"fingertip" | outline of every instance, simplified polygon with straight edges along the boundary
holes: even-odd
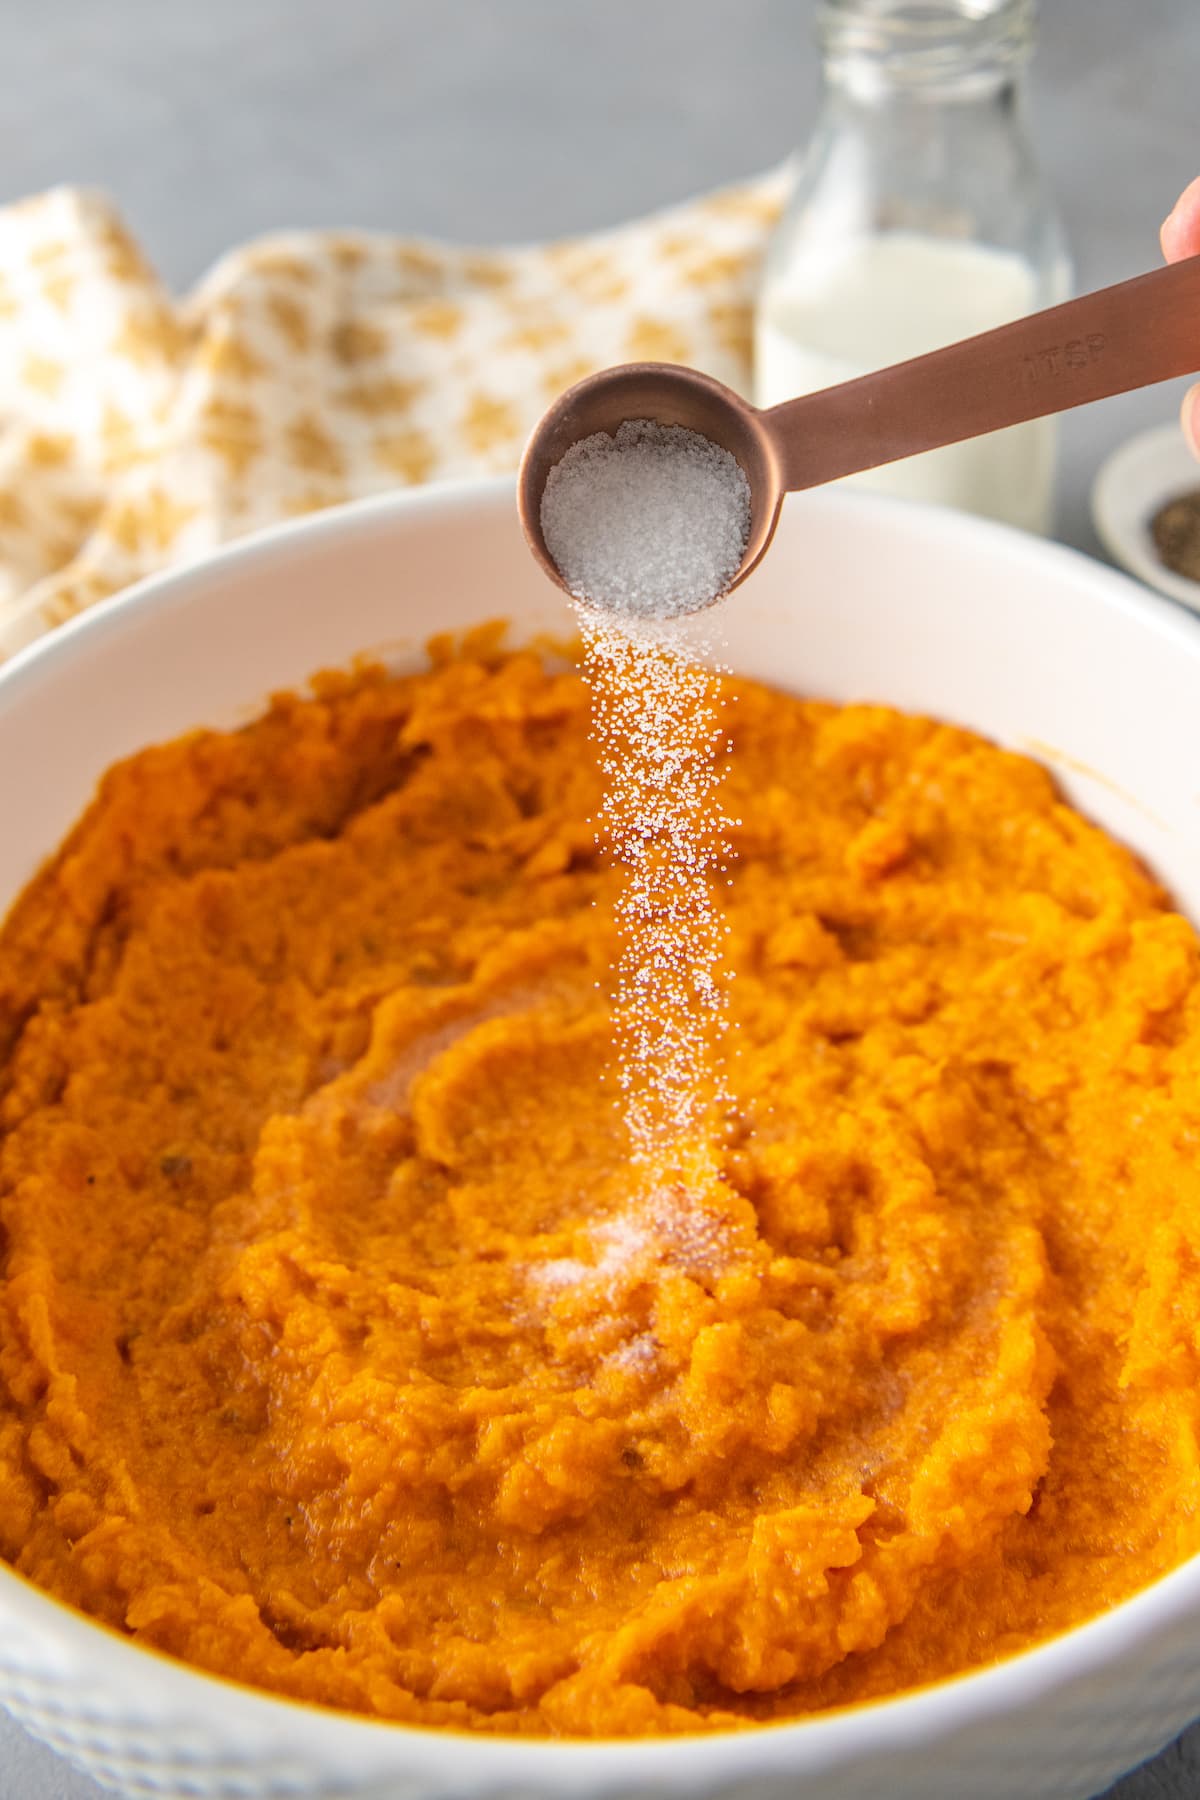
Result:
[[[1181,405],[1180,422],[1185,438],[1194,457],[1200,460],[1200,382],[1189,388],[1185,394]]]
[[[1164,257],[1170,263],[1200,252],[1200,176],[1190,183],[1180,196],[1172,210],[1160,228],[1160,241]]]

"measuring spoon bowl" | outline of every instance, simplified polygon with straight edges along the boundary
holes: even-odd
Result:
[[[693,431],[731,453],[745,473],[751,493],[750,533],[732,586],[745,579],[765,553],[776,525],[784,491],[773,437],[764,415],[714,378],[675,364],[631,363],[600,371],[565,391],[549,408],[529,441],[518,475],[518,508],[524,532],[534,556],[551,580],[568,590],[546,546],[541,521],[542,501],[549,473],[575,443],[599,433],[614,435],[625,421],[644,419]]]

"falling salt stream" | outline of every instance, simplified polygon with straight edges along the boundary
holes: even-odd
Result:
[[[592,732],[605,782],[596,838],[623,873],[615,912],[620,946],[613,991],[615,1077],[621,1091],[638,1191],[624,1231],[610,1220],[594,1231],[597,1262],[579,1275],[609,1282],[655,1249],[695,1272],[714,1273],[720,1259],[716,1215],[689,1197],[688,1175],[714,1108],[728,1100],[722,1073],[727,1029],[725,927],[714,889],[730,880],[732,824],[718,802],[727,739],[718,684],[722,644],[712,626],[689,617],[725,592],[741,561],[751,521],[747,478],[730,454],[692,431],[640,421],[582,440],[550,472],[541,511],[545,542],[576,600],[592,707]],[[553,1264],[542,1276],[553,1287]]]
[[[695,658],[697,647],[651,624],[613,622],[580,608],[585,677],[592,692],[592,730],[604,779],[604,797],[596,822],[598,840],[624,873],[615,909],[620,947],[613,998],[616,1066],[635,1163],[656,1166],[703,1127],[712,1103],[712,1078],[728,1023],[721,965],[725,928],[712,890],[718,877],[728,878],[730,848],[725,832],[730,822],[715,803],[722,766],[716,757],[722,726],[713,673]]]

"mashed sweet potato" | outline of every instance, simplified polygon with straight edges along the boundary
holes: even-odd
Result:
[[[960,730],[875,707],[831,708],[739,683],[730,797],[740,862],[727,902],[738,1048],[720,1137],[677,1184],[632,1172],[605,1069],[612,885],[587,822],[597,803],[584,693],[576,677],[482,639],[417,677],[328,677],[238,733],[192,735],[113,769],[80,826],[15,907],[0,938],[0,1552],[33,1581],[137,1639],[205,1667],[296,1697],[420,1723],[531,1733],[653,1734],[780,1719],[921,1683],[997,1657],[1095,1613],[1195,1550],[1200,1379],[1200,996],[1196,937],[1133,858],[1063,805],[1044,770]]]

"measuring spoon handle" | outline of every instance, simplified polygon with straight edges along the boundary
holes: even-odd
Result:
[[[857,379],[770,408],[761,415],[780,461],[783,488],[791,492],[1119,393],[1200,370],[1200,256],[1195,256]]]

